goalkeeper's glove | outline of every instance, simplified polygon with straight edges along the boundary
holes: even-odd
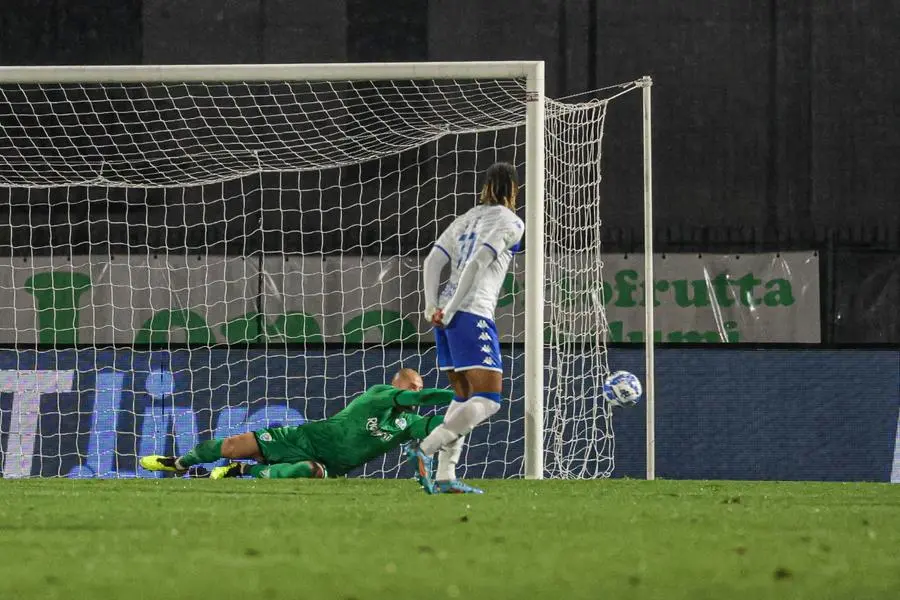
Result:
[[[427,323],[432,323],[434,316],[439,310],[437,307],[431,306],[427,306],[423,314],[423,315]]]

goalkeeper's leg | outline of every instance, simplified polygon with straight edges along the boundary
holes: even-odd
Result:
[[[327,478],[327,471],[324,465],[315,461],[305,461],[297,463],[285,463],[269,465],[233,462],[225,466],[215,468],[211,472],[210,479],[217,479],[246,476],[251,476],[257,478],[284,479],[291,478]]]
[[[142,457],[139,464],[144,468],[151,471],[166,471],[180,473],[186,472],[189,467],[200,464],[214,462],[222,458],[241,459],[252,459],[262,463],[263,459],[255,435],[251,433],[245,433],[223,439],[215,439],[202,442],[181,457],[168,457],[155,455]]]

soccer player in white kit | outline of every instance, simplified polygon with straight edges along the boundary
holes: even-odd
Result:
[[[503,370],[494,315],[502,284],[510,265],[513,252],[519,251],[525,224],[515,213],[518,184],[515,168],[507,163],[497,163],[488,168],[480,196],[480,204],[455,219],[439,238],[423,264],[424,293],[426,305],[425,318],[434,325],[439,369],[447,374],[456,396],[447,410],[443,424],[434,429],[420,444],[409,449],[408,456],[416,471],[416,477],[427,493],[482,493],[456,478],[455,469],[461,453],[465,436],[476,426],[495,414],[500,409]],[[448,262],[450,266],[449,281],[438,294],[441,271]],[[432,455],[440,450],[437,473],[432,473]]]

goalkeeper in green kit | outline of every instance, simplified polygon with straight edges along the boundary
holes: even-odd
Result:
[[[215,462],[222,458],[255,460],[256,464],[237,462],[214,468],[208,475],[213,479],[246,476],[261,478],[322,478],[342,475],[412,440],[421,440],[443,421],[443,416],[422,417],[414,411],[420,406],[447,406],[453,398],[452,390],[424,389],[421,377],[414,369],[401,369],[394,377],[391,385],[376,385],[357,397],[341,411],[330,418],[293,427],[273,427],[225,438],[202,442],[182,457],[147,456],[140,458],[140,466],[151,471],[166,471],[184,475],[192,466]]]

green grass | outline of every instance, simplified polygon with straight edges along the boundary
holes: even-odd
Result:
[[[193,481],[169,479],[148,481],[0,480],[0,599],[238,599],[369,600],[382,598],[569,599],[659,598],[663,599],[900,598],[900,487],[883,484],[845,484],[635,481],[564,482],[486,481],[486,496],[427,497],[410,481]]]

